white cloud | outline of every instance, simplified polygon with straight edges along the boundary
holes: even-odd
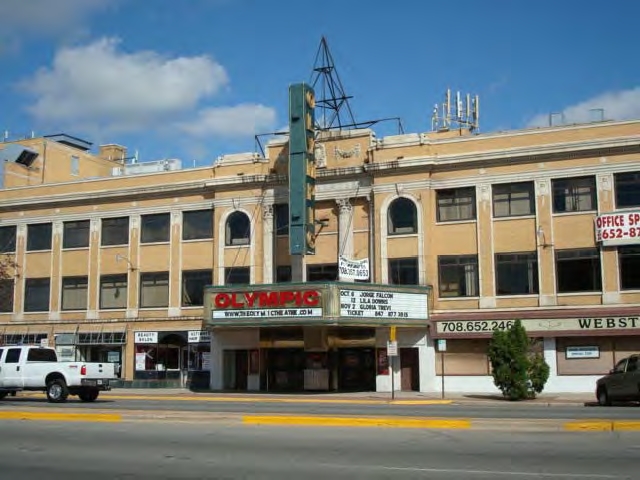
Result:
[[[276,118],[276,113],[274,109],[260,104],[241,104],[236,106],[206,108],[200,111],[193,121],[181,123],[179,127],[185,132],[191,135],[202,137],[209,135],[231,137],[257,134],[273,128]]]
[[[610,92],[606,92],[571,106],[565,108],[562,111],[566,123],[580,123],[592,121],[593,109],[604,109],[604,119],[621,120],[640,118],[640,87],[636,87],[631,89]],[[528,122],[528,127],[549,126],[549,114],[536,116]]]
[[[152,51],[128,53],[119,50],[119,41],[115,39],[101,39],[85,46],[65,47],[58,51],[50,68],[42,69],[22,84],[36,99],[27,109],[38,120],[49,125],[65,126],[85,130],[98,128],[113,131],[134,131],[175,120],[176,116],[194,109],[206,98],[215,94],[228,83],[228,76],[223,66],[206,56],[166,58]]]
[[[119,0],[2,0],[2,8],[0,28],[0,38],[12,38],[16,36],[34,35],[45,36],[50,35],[69,34],[69,30],[82,27],[87,18],[115,4]]]

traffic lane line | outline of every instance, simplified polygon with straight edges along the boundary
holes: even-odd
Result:
[[[564,425],[564,429],[568,431],[640,431],[640,420],[602,420],[594,419],[592,420],[577,420],[566,422]]]
[[[472,422],[468,419],[426,418],[403,418],[381,417],[336,417],[314,416],[289,416],[267,415],[244,415],[242,419],[243,424],[250,425],[308,426],[323,427],[371,427],[402,428],[443,429],[471,429]]]
[[[24,420],[47,421],[81,422],[118,423],[122,421],[122,415],[118,414],[111,414],[103,413],[98,414],[92,413],[66,413],[48,412],[44,413],[38,412],[16,411],[0,411],[0,420]]]

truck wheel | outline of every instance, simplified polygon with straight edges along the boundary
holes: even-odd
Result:
[[[95,389],[86,389],[88,390],[83,390],[78,393],[78,395],[81,401],[86,402],[92,402],[96,400],[98,398],[99,394],[99,390]]]
[[[602,388],[597,391],[597,396],[598,404],[601,406],[609,406],[611,405],[611,401],[606,390],[606,388]]]
[[[49,402],[54,403],[62,403],[66,401],[68,397],[69,393],[68,388],[64,379],[58,378],[52,380],[47,383],[46,392],[47,398]]]

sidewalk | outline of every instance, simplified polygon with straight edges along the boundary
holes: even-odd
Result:
[[[262,398],[266,402],[272,402],[280,399],[284,401],[296,399],[312,402],[349,401],[355,403],[359,401],[366,402],[374,401],[383,402],[389,402],[393,400],[390,392],[320,393],[281,394],[260,392],[194,391],[183,389],[146,388],[142,389],[124,388],[115,388],[109,392],[104,392],[103,396],[136,397],[156,397],[166,399],[173,397],[177,399],[188,397],[192,399],[203,398],[215,398],[222,401],[227,398],[231,401],[248,401],[259,402]],[[541,394],[535,399],[516,402],[511,402],[503,398],[498,394],[476,393],[446,393],[444,398],[438,393],[406,392],[396,392],[393,399],[398,402],[425,401],[434,401],[444,400],[448,403],[463,404],[475,404],[542,405],[582,405],[596,403],[593,394],[579,393],[557,393]]]

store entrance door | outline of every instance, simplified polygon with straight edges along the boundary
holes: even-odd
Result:
[[[375,391],[376,386],[375,381],[376,368],[374,348],[347,348],[343,349],[339,349],[339,358],[338,387],[340,391]]]
[[[400,351],[401,389],[403,391],[419,391],[419,353],[417,348],[401,348]]]
[[[249,359],[249,355],[248,350],[225,350],[223,355],[224,373],[224,390],[231,390],[246,391],[248,387]]]

